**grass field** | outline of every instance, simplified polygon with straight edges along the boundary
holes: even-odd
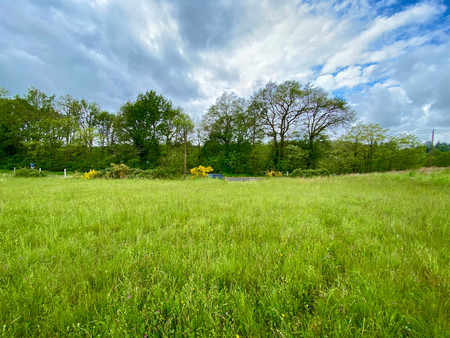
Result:
[[[449,279],[450,243],[450,169],[440,171],[380,174],[310,179],[275,178],[249,182],[230,182],[213,180],[163,181],[128,180],[92,180],[53,178],[22,179],[0,174],[0,331],[3,336],[155,336],[224,336],[228,337],[291,336],[396,336],[429,337],[450,335]]]

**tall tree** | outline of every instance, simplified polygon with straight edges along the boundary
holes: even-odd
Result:
[[[98,118],[101,113],[100,107],[97,103],[93,102],[89,102],[83,99],[78,103],[80,103],[79,128],[79,133],[81,144],[91,155],[95,140],[97,136]]]
[[[302,86],[298,81],[286,81],[281,84],[270,82],[262,89],[255,94],[252,101],[253,109],[257,110],[261,116],[262,122],[266,129],[267,136],[272,138],[275,149],[275,165],[280,169],[284,155],[285,143],[290,134],[298,123],[301,116],[306,113],[310,106],[310,97],[308,94],[311,88],[309,84]]]
[[[17,157],[24,151],[21,135],[21,123],[17,111],[18,99],[13,99],[6,97],[8,94],[6,89],[0,88],[0,167],[4,167],[9,168],[18,164],[21,160]]]
[[[350,129],[346,134],[341,137],[341,140],[345,142],[347,146],[345,148],[345,154],[350,160],[353,172],[369,172],[373,170],[374,157],[375,157],[378,147],[384,142],[387,136],[386,134],[388,130],[383,128],[378,124],[370,123],[366,124],[359,122]]]
[[[174,144],[178,145],[184,142],[184,133],[186,130],[189,134],[193,128],[193,124],[192,120],[188,114],[184,113],[181,107],[179,107],[172,110],[171,113],[166,115],[166,117],[161,125],[161,133],[164,143],[169,147]]]
[[[111,147],[115,142],[115,136],[114,123],[116,115],[110,113],[103,111],[97,115],[97,127],[98,131],[99,143],[103,149],[104,148]]]
[[[165,142],[163,154],[161,161],[161,167],[165,173],[173,175],[178,175],[184,172],[187,165],[188,144],[192,130],[193,132],[194,125],[189,115],[183,112],[181,108],[177,108],[173,117],[165,122],[164,123],[162,134]]]
[[[246,163],[250,160],[251,147],[262,137],[261,129],[258,112],[250,109],[250,105],[248,101],[242,98],[237,97],[234,93],[224,92],[208,110],[203,117],[202,125],[207,135],[205,145],[202,153],[205,159],[219,170],[229,173],[239,173],[245,170]]]
[[[150,167],[156,165],[160,154],[160,140],[164,134],[163,132],[167,125],[167,121],[176,115],[175,110],[171,102],[161,95],[157,95],[155,91],[151,90],[143,94],[139,94],[135,102],[128,102],[122,106],[118,115],[116,127],[121,141],[131,143],[135,148],[142,167]]]
[[[395,163],[394,170],[403,170],[415,168],[419,167],[425,159],[426,153],[426,147],[416,136],[411,134],[404,133],[393,137],[392,136],[390,141],[396,145],[396,150]]]
[[[64,127],[63,127],[65,135],[65,142],[66,146],[71,146],[76,141],[79,128],[79,123],[81,112],[81,107],[79,101],[74,99],[69,95],[65,95],[58,98],[57,103],[57,108],[62,116]]]
[[[355,113],[351,110],[344,99],[335,97],[331,98],[322,88],[314,87],[309,87],[307,91],[309,107],[307,108],[302,116],[300,126],[306,134],[306,138],[309,146],[309,166],[315,169],[319,154],[317,144],[318,141],[325,138],[327,132],[336,128],[347,125],[354,121],[355,117]]]
[[[224,92],[218,99],[217,97],[215,104],[211,105],[207,112],[203,117],[203,125],[210,141],[214,141],[226,146],[229,146],[233,141],[236,136],[236,117],[239,108],[238,103],[239,98],[233,93]]]
[[[61,116],[56,108],[56,101],[54,95],[49,96],[32,86],[23,99],[21,119],[21,130],[24,142],[31,160],[35,161],[39,159],[42,165],[49,169],[54,168],[56,164],[54,159],[57,151],[61,148],[64,142],[64,127],[61,121]]]
[[[236,128],[236,139],[237,143],[242,143],[246,142],[251,144],[253,147],[257,143],[262,141],[265,135],[261,117],[258,111],[254,107],[251,103],[251,101],[241,98],[236,101],[235,122]]]

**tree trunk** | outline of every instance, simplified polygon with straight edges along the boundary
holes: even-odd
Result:
[[[284,135],[280,135],[280,140],[278,152],[277,169],[281,169],[280,166],[281,162],[283,158],[283,154],[284,144]]]

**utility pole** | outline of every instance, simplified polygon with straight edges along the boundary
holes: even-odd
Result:
[[[430,152],[430,167],[432,167],[432,159],[433,155],[434,141],[434,134],[435,130],[433,128],[432,133],[431,147]]]

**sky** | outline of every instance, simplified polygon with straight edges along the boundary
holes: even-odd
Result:
[[[196,120],[200,118],[224,91],[234,91],[239,97],[249,98],[269,81],[281,83],[287,80],[312,83],[347,101],[362,122],[379,123],[393,134],[405,132],[415,134],[423,140],[431,139],[431,130],[436,129],[435,141],[450,142],[450,2],[441,0],[422,1],[368,0],[309,1],[279,0],[44,0],[0,0],[0,87],[6,88],[11,95],[24,95],[29,87],[33,86],[48,94],[65,95],[96,102],[105,110],[115,114],[126,101],[134,101],[139,93],[154,90],[182,108]]]

